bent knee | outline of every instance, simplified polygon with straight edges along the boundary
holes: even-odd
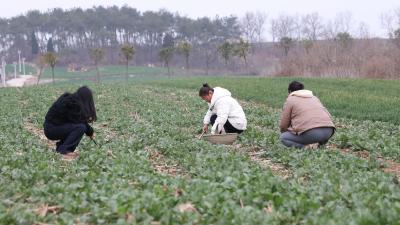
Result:
[[[85,133],[87,128],[86,129],[86,125],[84,124],[77,124],[75,128],[75,130],[78,130],[80,132]]]

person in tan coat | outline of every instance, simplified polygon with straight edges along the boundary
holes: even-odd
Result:
[[[312,92],[308,90],[304,90],[304,84],[294,81],[289,84],[288,90],[289,94],[283,107],[280,122],[280,128],[281,134],[280,139],[283,144],[288,147],[302,148],[309,144],[313,144],[318,143],[320,145],[325,145],[333,135],[335,130],[331,115],[316,96],[314,96]]]

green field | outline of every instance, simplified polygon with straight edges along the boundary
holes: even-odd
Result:
[[[55,67],[55,78],[58,79],[81,78],[85,78],[92,77],[96,76],[97,72],[95,67],[88,67],[89,70],[87,71],[68,72],[66,67]],[[160,67],[140,67],[138,66],[134,67],[130,66],[128,70],[129,75],[139,75],[152,76],[162,74],[167,74],[167,69]],[[105,79],[109,76],[113,75],[117,75],[124,76],[126,72],[126,67],[122,65],[111,65],[109,66],[99,66],[100,75]],[[43,78],[51,78],[52,73],[50,68],[46,67],[43,72]]]
[[[63,83],[20,89],[0,89],[0,104],[8,107],[0,107],[0,153],[0,224],[33,224],[37,223],[58,224],[361,224],[400,224],[400,182],[393,174],[382,171],[388,166],[382,159],[400,163],[400,132],[398,111],[399,97],[395,87],[399,87],[399,81],[319,79],[301,79],[325,104],[335,117],[338,130],[328,147],[317,150],[297,150],[284,148],[279,142],[278,124],[280,109],[285,99],[287,83],[294,78],[264,78],[192,77],[188,78],[146,78],[130,79],[130,83],[112,82],[88,85],[94,90],[99,119],[94,125],[99,146],[84,138],[78,149],[82,155],[74,162],[65,162],[27,127],[33,127],[40,131],[45,113],[55,98],[65,91],[73,91],[83,82]],[[197,138],[207,106],[197,95],[198,89],[204,81],[227,88],[241,101],[248,119],[248,129],[233,146],[215,146]],[[41,216],[39,212],[46,204],[58,208]],[[336,146],[349,153],[333,150],[331,146]],[[356,153],[365,153],[368,157],[358,157]]]
[[[11,64],[7,64],[6,66],[6,70],[7,78],[14,78],[14,65]],[[26,75],[36,75],[36,69],[29,64],[25,64],[25,71]],[[17,75],[20,74],[18,64],[17,66]],[[22,72],[21,73],[22,75]]]
[[[400,105],[400,93],[399,95],[400,80],[376,80],[358,79],[306,78],[287,77],[277,78],[268,78],[244,77],[240,78],[220,77],[193,77],[185,79],[163,80],[156,83],[162,86],[183,88],[197,91],[203,82],[207,82],[214,86],[221,86],[229,89],[236,96],[244,100],[264,103],[273,108],[281,108],[287,95],[287,88],[289,83],[295,79],[304,83],[306,89],[312,90],[314,94],[320,98],[334,116],[366,120],[385,121],[400,124],[400,120],[399,111],[396,105]]]

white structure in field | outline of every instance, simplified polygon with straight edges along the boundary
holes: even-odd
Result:
[[[13,62],[14,68],[14,79],[18,78],[17,77],[17,62]]]
[[[21,66],[21,50],[18,50],[18,59],[19,69],[19,73],[23,72],[22,71]]]
[[[2,59],[2,63],[1,66],[2,64],[1,72],[1,76],[3,87],[6,87],[6,63],[3,55]]]
[[[22,60],[23,68],[23,75],[26,75],[25,66],[25,59],[23,56]]]

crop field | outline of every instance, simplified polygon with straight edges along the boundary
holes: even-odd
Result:
[[[55,67],[55,79],[82,78],[86,78],[95,76],[97,72],[95,67],[89,67],[87,71],[78,71],[80,70],[74,72],[68,71],[66,67]],[[167,69],[160,67],[155,67],[151,68],[151,67],[130,66],[128,69],[128,73],[131,75],[142,75],[153,76],[161,74],[167,74]],[[110,65],[108,66],[99,66],[100,76],[125,75],[126,71],[126,67],[123,65]],[[43,78],[51,78],[52,73],[50,68],[45,68],[43,71]]]
[[[284,148],[279,141],[278,121],[281,107],[285,99],[287,84],[293,78],[268,78],[193,77],[187,78],[155,79],[132,79],[127,83],[88,84],[93,89],[99,119],[94,124],[98,146],[85,137],[78,148],[81,157],[71,162],[63,161],[60,156],[52,151],[54,144],[45,140],[41,131],[44,116],[54,100],[65,91],[74,91],[83,83],[64,83],[26,88],[0,89],[0,224],[249,224],[400,224],[400,117],[396,105],[400,105],[398,90],[399,81],[313,79],[302,79],[308,89],[313,90],[334,116],[338,130],[328,145],[318,150],[300,150]],[[248,119],[248,128],[232,146],[214,145],[198,139],[207,105],[197,96],[199,87],[207,80],[212,86],[227,87],[241,103]]]

